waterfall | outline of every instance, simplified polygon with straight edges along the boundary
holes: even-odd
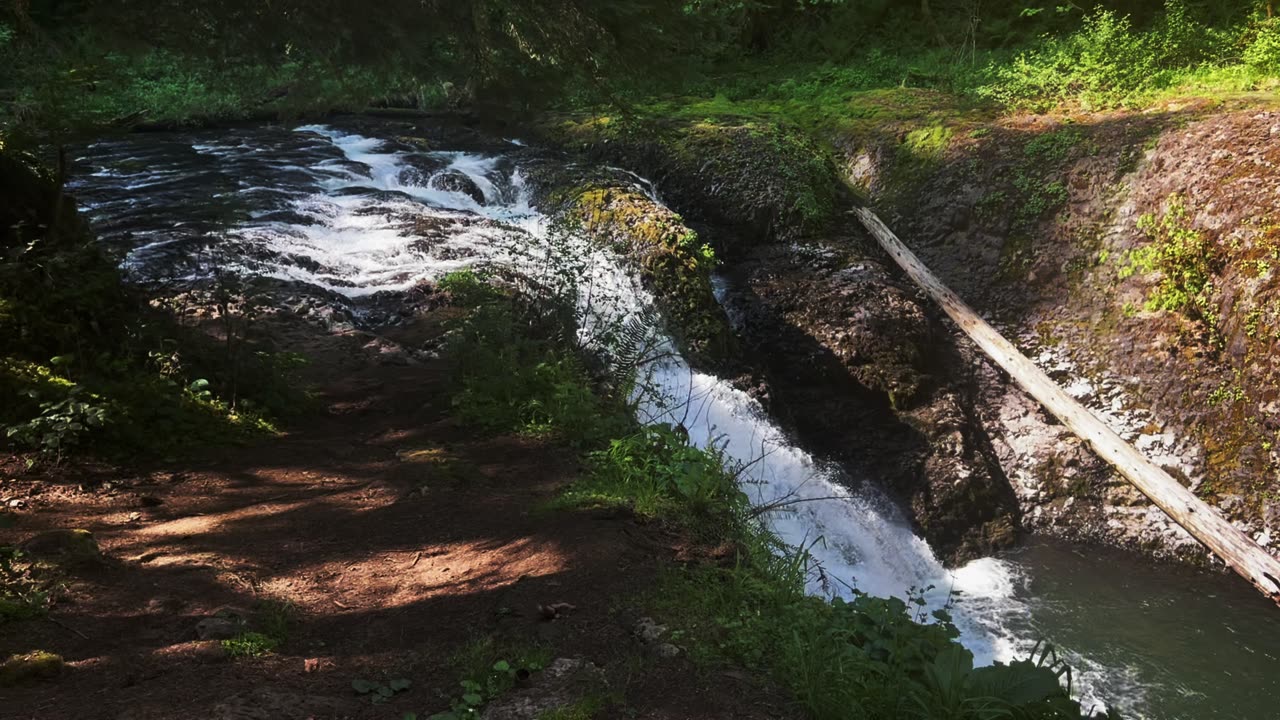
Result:
[[[197,142],[174,139],[141,146],[112,140],[90,148],[98,167],[78,191],[89,210],[102,218],[103,242],[124,246],[124,266],[136,280],[193,279],[217,269],[304,283],[356,300],[383,291],[401,291],[459,269],[502,266],[533,275],[551,255],[572,260],[585,334],[606,314],[614,321],[650,317],[653,299],[617,256],[585,236],[553,233],[548,219],[532,205],[515,142],[509,152],[428,151],[316,124],[293,129],[258,129],[243,137],[230,132]],[[786,506],[763,515],[771,530],[790,547],[805,547],[833,582],[812,581],[813,594],[849,594],[848,585],[874,596],[901,596],[922,591],[929,610],[949,605],[962,641],[982,664],[1024,656],[1037,633],[1025,592],[1026,574],[1019,564],[988,557],[948,571],[871,478],[849,478],[839,466],[816,459],[795,444],[754,399],[720,377],[690,367],[667,338],[658,337],[663,359],[646,365],[645,394],[635,397],[640,421],[680,423],[698,447],[717,446],[729,462],[742,467],[743,489],[757,506],[786,500]],[[1096,700],[1089,687],[1102,685],[1108,671],[1071,655],[1078,669],[1076,690],[1087,707]],[[614,168],[619,178],[658,199],[650,181]],[[159,188],[141,196],[120,190],[139,187]],[[113,162],[133,169],[124,173],[109,168]],[[1136,703],[1142,691],[1127,689]]]

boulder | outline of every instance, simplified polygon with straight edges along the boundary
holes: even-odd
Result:
[[[13,655],[0,666],[0,687],[7,687],[53,679],[61,674],[65,666],[62,656],[38,650],[20,655]]]
[[[480,188],[470,177],[463,173],[455,170],[448,170],[437,174],[430,178],[429,187],[434,190],[440,191],[461,193],[468,196],[481,206],[485,205],[486,200],[484,194]]]
[[[99,547],[91,532],[81,529],[60,529],[45,532],[32,537],[18,545],[18,549],[32,558],[69,566],[83,566],[99,564],[104,560]]]

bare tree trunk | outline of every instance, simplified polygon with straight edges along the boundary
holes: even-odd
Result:
[[[49,240],[54,244],[59,240],[57,236],[61,225],[60,220],[64,204],[65,190],[69,169],[69,161],[66,146],[59,143],[57,147],[55,182],[54,192],[48,229]]]
[[[950,43],[942,32],[932,11],[929,0],[921,0],[921,13],[925,22],[934,36],[939,47],[944,48],[950,48]]]
[[[867,208],[858,208],[853,212],[881,246],[919,287],[925,291],[989,357],[1008,373],[1018,384],[1118,471],[1172,519],[1210,549],[1230,567],[1274,601],[1280,604],[1280,561],[1162,469],[1151,462],[1067,393],[936,278],[920,260]]]

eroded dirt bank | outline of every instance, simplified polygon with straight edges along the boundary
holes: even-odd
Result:
[[[908,180],[892,156],[909,153],[904,145],[868,143],[850,152],[865,188],[890,211],[891,221],[937,274],[988,317],[1074,395],[1100,413],[1127,439],[1220,509],[1262,545],[1275,549],[1280,535],[1280,486],[1276,450],[1278,378],[1276,372],[1276,201],[1280,194],[1280,113],[1202,105],[1141,114],[1124,113],[1076,118],[1021,117],[956,134],[943,152],[921,162],[928,171]],[[984,367],[980,420],[993,438],[1030,527],[1201,561],[1205,551],[1085,449]]]

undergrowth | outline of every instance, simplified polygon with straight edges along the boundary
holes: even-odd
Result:
[[[681,426],[641,426],[618,413],[628,406],[615,395],[588,402],[585,398],[601,387],[581,361],[551,383],[538,380],[549,357],[567,361],[574,348],[564,331],[540,337],[537,323],[514,323],[521,313],[507,305],[483,304],[474,310],[457,359],[489,354],[502,359],[467,363],[466,384],[459,390],[460,406],[488,427],[520,431],[530,420],[523,408],[557,408],[553,425],[586,452],[587,470],[552,507],[565,512],[600,505],[625,507],[687,533],[705,547],[732,547],[732,562],[668,568],[645,602],[674,629],[671,639],[686,644],[692,657],[704,667],[729,665],[763,671],[791,694],[805,713],[817,719],[898,718],[1090,718],[1070,696],[1070,671],[1048,647],[1011,664],[975,668],[973,655],[958,643],[959,633],[945,609],[927,612],[923,595],[929,588],[915,590],[904,599],[871,597],[846,585],[836,598],[834,582],[803,548],[787,548],[768,529],[742,489],[743,468],[728,461],[714,440],[705,448],[695,447]],[[468,694],[439,718],[469,717],[489,694],[474,680],[462,687]],[[578,401],[565,404],[563,383],[579,382]],[[532,344],[538,352],[507,350]],[[815,586],[826,591],[818,596],[806,592]],[[604,407],[610,422],[599,422]]]
[[[35,564],[19,549],[7,546],[0,546],[0,626],[7,622],[40,617],[46,614],[52,600],[53,592],[52,584],[47,577],[42,577]]]
[[[1118,271],[1121,280],[1136,274],[1159,272],[1160,278],[1148,295],[1145,309],[1177,312],[1202,325],[1211,344],[1217,345],[1222,342],[1219,316],[1214,297],[1214,281],[1226,260],[1213,240],[1192,226],[1184,199],[1176,193],[1167,199],[1165,214],[1159,217],[1154,214],[1145,214],[1138,219],[1138,226],[1150,242],[1130,252],[1126,264]]]
[[[430,720],[465,720],[469,718],[478,718],[486,705],[544,669],[553,658],[547,646],[501,643],[491,636],[486,636],[470,643],[452,658],[452,663],[461,678],[458,684],[459,691],[451,701],[448,710],[428,715],[410,712],[403,715],[403,720],[416,720],[420,717]]]
[[[54,175],[41,169],[30,157],[0,152],[0,192],[7,200],[0,212],[0,335],[7,340],[0,348],[0,443],[33,452],[31,459],[59,461],[70,453],[161,455],[200,443],[237,441],[274,432],[273,421],[305,406],[305,398],[293,379],[302,360],[299,356],[258,350],[249,340],[250,312],[244,299],[217,302],[219,340],[200,330],[180,326],[163,310],[151,307],[124,283],[113,263],[103,254]]]

